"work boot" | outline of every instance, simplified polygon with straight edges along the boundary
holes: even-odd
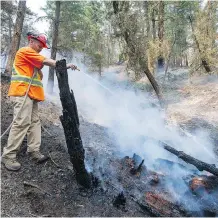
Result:
[[[42,163],[48,160],[49,158],[46,156],[40,153],[40,151],[33,151],[35,152],[30,152],[28,153],[32,159],[38,163]]]
[[[1,162],[5,165],[6,169],[13,171],[17,171],[21,168],[21,164],[16,160],[16,158],[11,159],[9,158],[2,157]]]

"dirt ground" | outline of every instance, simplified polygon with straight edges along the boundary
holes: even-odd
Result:
[[[198,129],[202,129],[209,134],[211,139],[214,144],[216,154],[218,155],[218,97],[218,75],[200,76],[192,77],[190,81],[186,74],[177,73],[180,75],[173,74],[176,75],[176,79],[171,79],[166,85],[174,91],[166,91],[165,94],[169,103],[168,107],[166,111],[168,122],[175,126],[179,126],[183,129],[189,132],[194,132]]]
[[[1,172],[1,217],[15,217],[20,216],[24,217],[47,216],[57,217],[90,216],[110,217],[114,216],[118,217],[122,216],[133,217],[150,216],[150,214],[143,212],[137,204],[129,199],[127,200],[125,209],[114,207],[113,202],[114,198],[117,193],[115,189],[106,188],[102,191],[101,187],[91,191],[85,191],[76,183],[72,165],[69,160],[65,142],[64,133],[59,118],[62,110],[53,103],[49,102],[40,103],[40,115],[43,127],[42,130],[42,152],[49,156],[50,160],[41,165],[36,164],[26,157],[26,141],[23,142],[18,158],[22,166],[21,170],[17,172],[13,172],[7,171],[2,165]],[[168,116],[172,123],[183,127],[190,131],[199,127],[209,128],[215,144],[217,137],[217,132],[218,117],[216,113],[218,109],[218,84],[213,81],[205,84],[195,84],[192,86],[177,87],[175,92],[177,97],[168,95],[168,100],[170,103],[168,109]],[[115,148],[112,141],[105,132],[105,128],[95,124],[88,122],[80,115],[80,131],[87,157],[96,157],[102,155],[106,158],[113,156]],[[2,77],[1,84],[1,131],[4,132],[11,122],[13,115],[13,106],[7,95],[9,82],[6,78]],[[6,146],[8,133],[2,140],[1,144],[1,148]],[[101,150],[96,149],[96,144],[101,147]],[[87,159],[87,162],[92,162],[96,160]]]
[[[128,201],[126,209],[119,209],[113,206],[113,202],[116,192],[102,190],[96,189],[90,193],[85,191],[76,183],[72,165],[69,160],[69,157],[66,148],[64,134],[63,130],[58,119],[60,112],[52,103],[47,102],[42,104],[40,107],[41,121],[46,130],[42,129],[42,152],[50,156],[50,160],[41,165],[37,165],[26,157],[26,145],[25,140],[22,146],[19,154],[18,159],[22,166],[21,170],[17,172],[11,172],[6,170],[4,166],[1,167],[1,217],[16,217],[20,216],[25,217],[45,216],[60,217],[73,217],[78,216],[87,217],[92,216],[109,217],[113,216],[117,217],[124,216],[143,216],[146,214],[141,212],[139,206],[132,201]],[[80,129],[87,156],[102,155],[103,152],[105,156],[112,153],[113,145],[105,133],[105,129],[97,125],[86,122],[80,116]],[[12,120],[13,112],[13,107],[7,95],[9,84],[3,77],[1,83],[1,129],[2,134],[10,124]],[[2,140],[1,144],[3,149],[7,141],[8,133]],[[103,148],[101,152],[95,149],[95,142]],[[25,183],[35,185],[36,187],[25,185]]]

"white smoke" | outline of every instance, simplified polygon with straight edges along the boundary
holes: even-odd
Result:
[[[128,82],[125,77],[121,82],[120,75],[113,72],[105,72],[102,79],[99,82],[97,74],[90,77],[85,66],[80,62],[75,60],[72,62],[80,68],[81,72],[68,70],[69,83],[71,88],[74,92],[79,112],[84,117],[90,122],[93,122],[108,128],[109,135],[114,138],[114,142],[123,153],[123,154],[132,156],[133,153],[136,153],[142,157],[146,158],[146,165],[151,164],[155,158],[163,158],[178,161],[178,158],[163,149],[159,146],[158,141],[162,141],[166,142],[173,147],[208,163],[217,163],[215,155],[213,151],[213,145],[210,141],[206,132],[199,132],[194,137],[189,137],[181,136],[175,127],[166,127],[163,117],[164,117],[164,112],[162,112],[158,109],[153,107],[150,100],[150,96],[144,92],[135,92]],[[59,92],[56,79],[55,84],[55,91],[56,95],[55,99],[59,99]],[[43,81],[47,81],[47,77],[45,76]],[[122,83],[122,88],[118,85]]]

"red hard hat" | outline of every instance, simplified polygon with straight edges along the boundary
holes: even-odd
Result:
[[[36,40],[40,41],[43,45],[44,48],[49,48],[47,44],[47,38],[45,34],[36,34],[28,33],[27,36],[28,36],[28,40],[30,40],[30,38],[36,39]]]

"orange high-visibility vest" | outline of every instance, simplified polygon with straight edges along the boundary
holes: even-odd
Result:
[[[43,66],[43,62],[46,58],[35,51],[35,50],[29,47],[23,47],[17,51],[14,62],[13,67],[11,79],[11,82],[8,95],[11,96],[23,96],[26,94],[29,84],[34,73],[35,71],[35,75],[31,83],[30,89],[28,93],[28,96],[32,99],[39,101],[43,101],[45,99],[43,85],[40,78],[39,71]]]

